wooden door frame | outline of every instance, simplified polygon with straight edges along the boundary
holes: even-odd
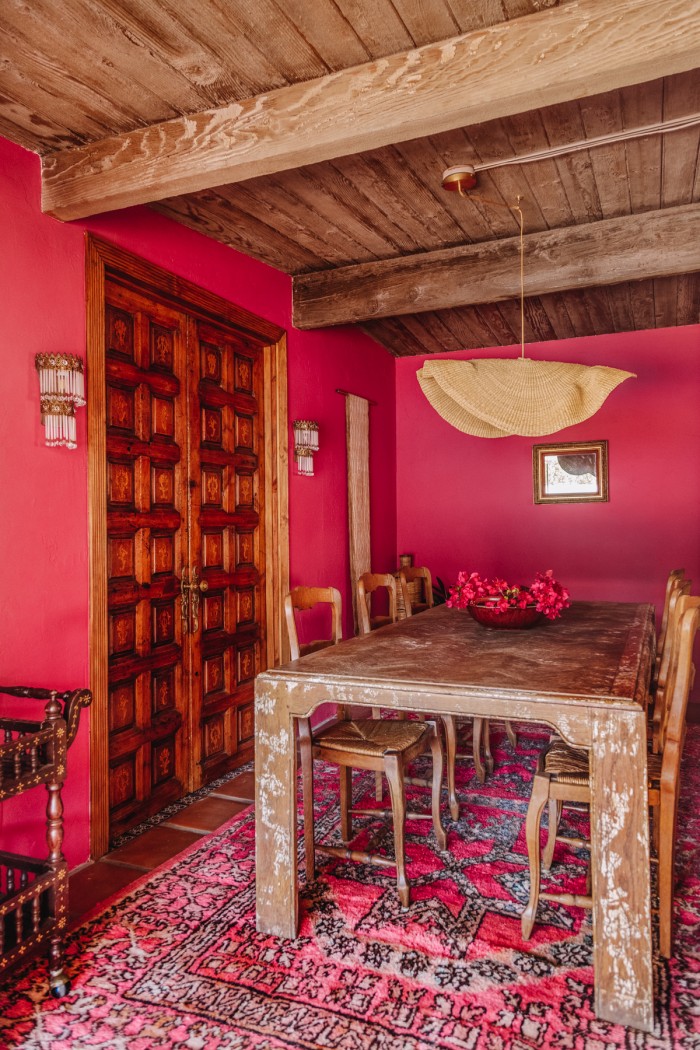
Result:
[[[109,842],[108,755],[108,621],[106,481],[105,306],[105,284],[108,277],[122,278],[170,303],[213,321],[220,320],[261,342],[264,374],[265,466],[264,479],[266,646],[264,654],[266,667],[276,666],[286,658],[283,600],[289,588],[287,356],[284,329],[102,239],[86,233],[87,440],[88,446],[89,607],[89,646],[90,686],[93,698],[90,714],[91,857],[95,860],[108,851]]]

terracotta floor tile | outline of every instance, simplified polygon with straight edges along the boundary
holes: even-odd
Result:
[[[228,797],[253,803],[255,794],[255,778],[253,770],[244,773],[236,775],[226,783],[215,788],[213,791],[214,796],[224,795]]]
[[[192,804],[173,816],[171,820],[149,830],[95,863],[79,869],[70,876],[70,920],[72,924],[94,907],[131,883],[145,873],[172,857],[246,808],[253,797],[254,775],[246,772],[235,777],[216,793],[227,797],[208,797]]]
[[[165,823],[168,825],[203,832],[213,831],[236,814],[247,808],[247,804],[210,796],[184,808]]]
[[[195,832],[185,831],[170,827],[158,826],[140,835],[123,846],[109,853],[105,859],[140,866],[147,870],[151,870],[178,853],[192,843],[200,840],[202,836]]]
[[[75,871],[69,878],[70,921],[74,921],[83,915],[96,905],[140,877],[144,871],[110,863],[104,859]]]

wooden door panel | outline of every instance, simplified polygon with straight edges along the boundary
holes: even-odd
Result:
[[[205,322],[115,280],[107,283],[105,332],[109,695],[109,777],[110,827],[113,837],[170,802],[252,756],[254,730],[253,681],[262,664],[265,633],[263,508],[261,504],[264,439],[261,346],[229,327]]]
[[[260,664],[261,643],[265,632],[265,608],[262,596],[263,562],[261,489],[260,480],[263,462],[261,349],[226,327],[198,322],[193,333],[199,352],[193,356],[191,435],[198,435],[198,443],[191,446],[190,470],[193,481],[191,511],[192,550],[198,550],[198,567],[207,589],[201,596],[200,648],[203,686],[195,733],[199,732],[203,781],[214,778],[253,752],[253,681]]]
[[[253,752],[252,669],[275,663],[285,655],[282,596],[288,589],[286,350],[283,330],[182,279],[95,238],[87,238],[88,425],[91,593],[90,676],[96,700],[91,737],[91,846],[96,856],[104,855],[110,839],[164,803],[224,769],[242,765]],[[192,598],[190,573],[195,566],[212,586],[210,603],[200,604],[196,635],[183,620],[183,598]],[[202,509],[202,483],[209,498]],[[202,465],[213,480],[202,477]]]
[[[187,759],[182,740],[189,705],[182,670],[183,649],[180,579],[186,554],[186,411],[184,391],[186,376],[186,323],[184,315],[111,282],[106,289],[106,371],[109,682],[109,745],[111,832],[115,835],[181,795],[189,786]]]

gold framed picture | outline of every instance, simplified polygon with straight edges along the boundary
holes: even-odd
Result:
[[[533,483],[535,504],[550,503],[603,502],[608,500],[608,440],[587,442],[576,442],[533,445]]]

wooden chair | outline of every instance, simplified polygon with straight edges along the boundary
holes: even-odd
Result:
[[[673,933],[673,900],[677,814],[680,791],[680,771],[683,747],[685,741],[687,704],[694,680],[693,647],[696,633],[700,624],[700,597],[683,595],[679,600],[678,637],[677,656],[666,687],[667,697],[660,733],[660,753],[649,756],[650,791],[649,798],[653,819],[654,840],[658,859],[659,931],[660,953],[668,958],[672,955]]]
[[[660,729],[660,754],[650,753],[648,757],[649,799],[655,831],[654,841],[657,845],[659,906],[659,944],[661,954],[670,958],[672,947],[673,877],[676,819],[679,793],[679,778],[687,705],[693,678],[693,646],[700,619],[700,598],[683,595],[678,599],[676,620],[669,614],[668,631],[671,636],[671,652],[668,679],[664,689],[668,693]],[[540,866],[550,868],[557,838],[576,846],[586,845],[585,841],[557,835],[562,806],[571,803],[591,804],[588,753],[555,739],[539,758],[526,820],[526,834],[530,871],[530,897],[522,918],[522,936],[528,940],[534,927],[539,899],[584,907],[592,907],[590,892],[585,895],[545,893],[540,891]],[[540,859],[540,822],[545,804],[549,804],[550,829],[544,853]]]
[[[307,880],[315,878],[315,851],[313,787],[313,760],[318,758],[338,766],[340,771],[341,834],[345,844],[351,839],[351,768],[364,768],[384,771],[389,783],[394,820],[395,852],[399,895],[404,908],[409,904],[409,889],[405,870],[404,833],[405,821],[405,765],[429,749],[433,756],[433,796],[432,817],[440,849],[446,848],[446,836],[440,820],[439,809],[443,759],[441,746],[432,723],[381,722],[346,720],[346,709],[338,704],[339,721],[314,733],[309,719],[298,719],[300,759],[302,772],[306,866]],[[284,605],[291,655],[294,660],[342,641],[342,599],[339,591],[332,587],[296,587],[285,598]],[[329,604],[331,608],[331,638],[299,644],[295,611],[306,612],[320,604]],[[393,866],[392,862],[383,857],[328,847],[317,847],[333,854],[380,865]],[[385,810],[363,811],[386,816]]]
[[[396,867],[398,895],[403,909],[410,904],[410,891],[405,862],[405,820],[431,816],[439,849],[446,850],[446,835],[440,819],[440,803],[443,759],[441,743],[434,722],[423,722],[370,719],[340,722],[312,736],[309,719],[299,719],[299,730],[304,806],[304,832],[307,881],[315,878],[315,851],[380,867]],[[387,816],[386,810],[370,809],[351,809],[351,768],[369,769],[385,775],[389,784],[394,829],[395,857],[393,861],[370,851],[353,851],[349,847],[352,836],[352,814]],[[340,777],[341,834],[344,848],[316,844],[314,832],[313,762],[316,758],[338,766]],[[431,813],[407,812],[405,800],[406,767],[426,751],[431,751],[433,764]]]
[[[456,752],[456,759],[467,759],[472,758],[477,778],[482,785],[485,781],[487,774],[493,773],[494,763],[490,742],[490,720],[483,718],[473,718],[469,720],[472,724],[471,753],[464,751]],[[460,718],[457,725],[466,725],[468,720]],[[468,736],[465,743],[469,744]],[[482,749],[484,754],[482,760]]]
[[[376,629],[397,621],[398,615],[397,590],[397,579],[391,574],[379,574],[365,573],[359,579],[357,585],[357,599],[359,630],[359,635],[365,635]],[[456,796],[455,777],[456,745],[456,721],[453,715],[441,715],[440,719],[444,729],[446,746],[448,793],[451,817],[456,821],[459,817],[459,804]],[[371,615],[371,596],[383,587],[387,590],[388,600],[388,615]],[[382,773],[378,770],[376,778],[376,798],[379,802],[383,795]],[[411,608],[407,590],[404,595],[406,615],[411,616]],[[406,782],[425,785],[425,780],[413,777]],[[380,708],[372,708],[373,719],[381,718]]]
[[[494,768],[494,760],[491,750],[490,735],[491,719],[474,719],[473,744],[473,756],[478,779],[484,784],[486,773],[492,773]],[[503,719],[503,723],[507,737],[514,750],[517,746],[517,734],[511,721]],[[481,762],[481,749],[483,743],[484,753],[484,763]]]
[[[434,603],[432,585],[432,578],[429,568],[424,567],[404,567],[399,574],[399,579],[405,608],[410,608],[412,614],[416,614],[433,607]]]
[[[659,633],[657,640],[657,647],[656,652],[657,664],[661,660],[663,653],[667,635],[669,613],[673,594],[685,579],[685,569],[671,570],[668,576],[666,584],[665,597],[664,605]]]
[[[398,615],[397,592],[397,581],[391,573],[384,574],[364,573],[357,582],[357,601],[359,633],[363,635],[381,627],[396,622]],[[372,614],[372,596],[383,589],[387,591],[388,610],[386,614]],[[406,611],[410,616],[410,602]]]
[[[664,717],[664,705],[668,695],[666,688],[671,664],[674,630],[677,625],[679,605],[678,601],[681,596],[690,595],[691,582],[682,575],[682,570],[674,570],[669,576],[660,633],[657,643],[656,660],[650,692],[652,703],[650,712],[653,747],[654,752],[659,752],[659,737],[661,723]]]
[[[342,640],[342,601],[340,592],[335,587],[310,587],[298,586],[286,595],[284,603],[286,621],[292,660],[335,644]],[[320,604],[329,604],[331,608],[331,638],[321,639],[303,644],[299,644],[295,615],[295,611],[307,611]]]

